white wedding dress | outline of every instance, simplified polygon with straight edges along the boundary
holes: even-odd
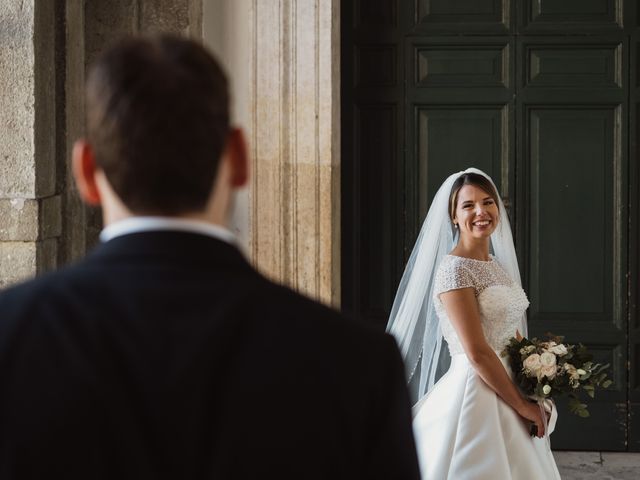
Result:
[[[440,293],[454,289],[473,287],[478,301],[483,331],[489,344],[499,355],[502,349],[515,334],[523,313],[529,305],[526,295],[520,286],[513,282],[494,257],[489,262],[448,255],[442,261],[435,279],[434,300],[443,335],[447,342],[452,358],[450,369],[414,407],[414,429],[423,480],[547,480],[561,478],[546,439],[531,438],[524,420],[489,387],[481,379],[469,362],[458,337],[438,297]],[[512,374],[505,360],[501,359],[508,372]]]

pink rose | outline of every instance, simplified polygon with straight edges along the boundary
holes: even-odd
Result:
[[[523,363],[524,368],[528,371],[532,373],[537,374],[539,369],[541,368],[540,355],[534,353],[525,359]]]

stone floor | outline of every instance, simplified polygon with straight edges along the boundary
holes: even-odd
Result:
[[[553,452],[561,475],[563,480],[636,480],[640,479],[640,453],[583,452]]]

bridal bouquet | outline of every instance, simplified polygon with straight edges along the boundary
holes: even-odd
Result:
[[[502,353],[502,357],[508,357],[517,384],[526,396],[540,403],[548,399],[567,396],[569,400],[569,408],[571,412],[582,417],[589,417],[588,406],[580,401],[580,391],[584,391],[589,397],[593,398],[596,389],[609,387],[613,382],[608,379],[605,371],[609,368],[609,364],[594,363],[586,347],[582,344],[574,345],[563,343],[564,338],[550,335],[549,341],[523,338],[519,339],[512,338]]]

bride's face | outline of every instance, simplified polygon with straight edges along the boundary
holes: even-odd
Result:
[[[457,202],[455,214],[453,221],[457,224],[460,231],[460,235],[469,235],[475,238],[488,238],[494,231],[499,220],[499,211],[495,201],[487,192],[473,185],[464,185],[458,192]]]

